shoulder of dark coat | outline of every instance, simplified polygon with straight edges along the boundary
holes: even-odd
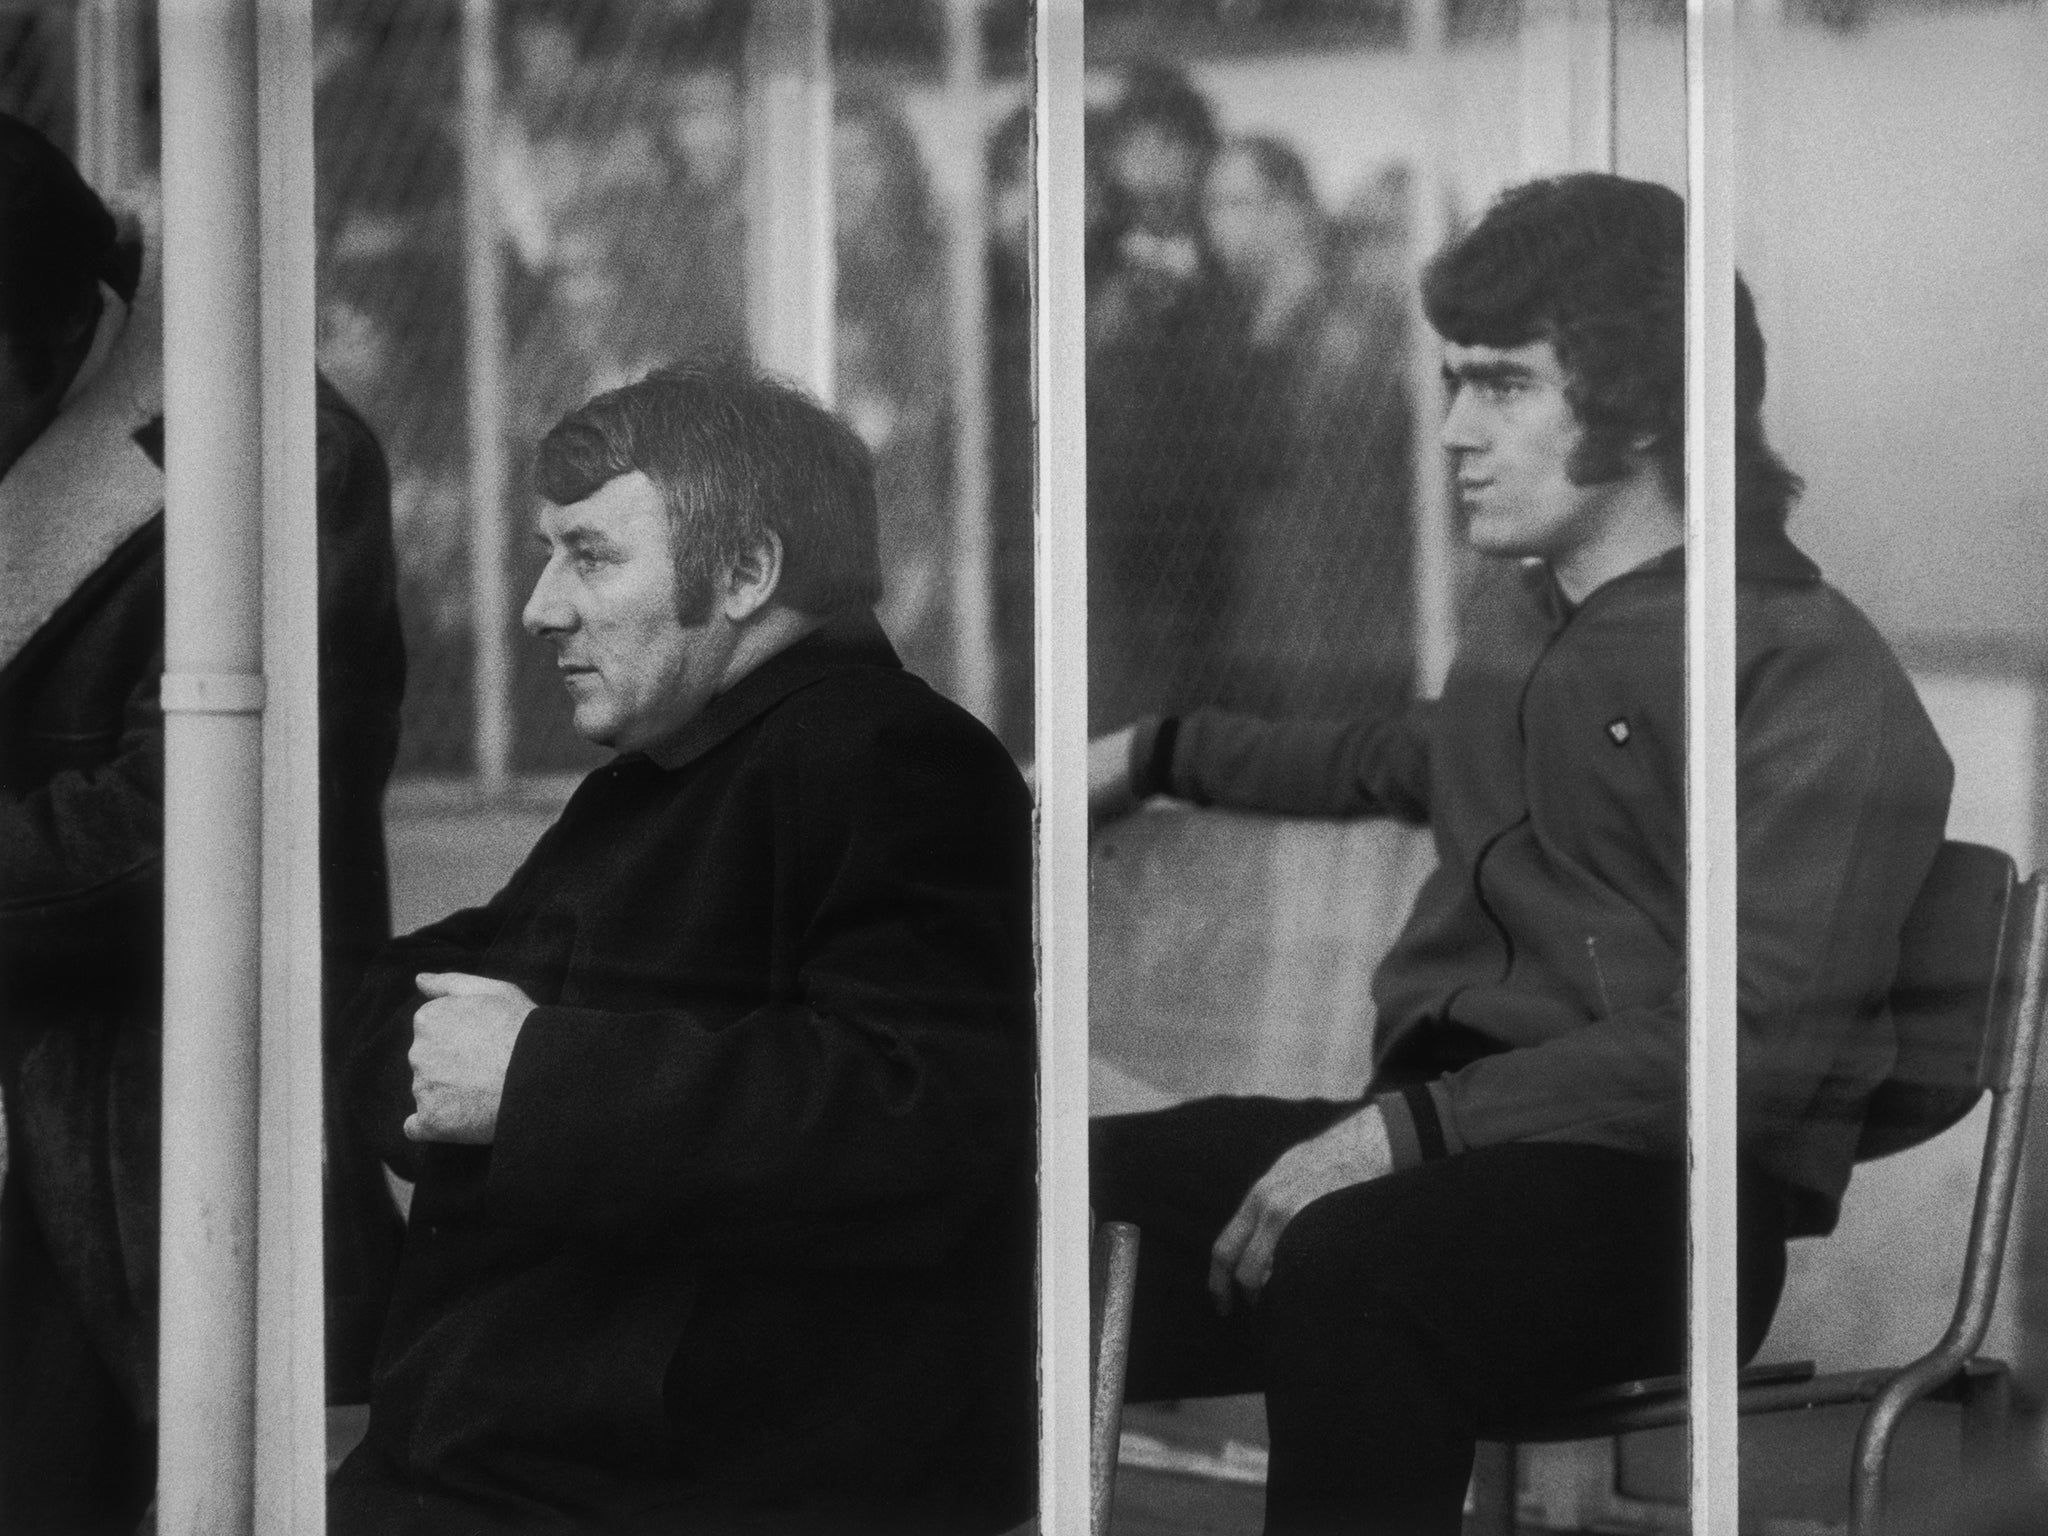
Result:
[[[911,672],[888,666],[855,664],[834,671],[785,697],[762,721],[762,743],[768,750],[797,752],[806,762],[828,769],[895,759],[930,770],[947,768],[1001,782],[1022,793],[1021,776],[1001,743],[980,721]]]

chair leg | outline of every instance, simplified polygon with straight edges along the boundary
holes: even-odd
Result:
[[[1092,1251],[1092,1277],[1095,1304],[1091,1309],[1093,1338],[1091,1440],[1091,1536],[1107,1536],[1114,1494],[1139,1242],[1138,1228],[1128,1223],[1110,1222],[1099,1225]]]
[[[1518,1466],[1517,1447],[1511,1443],[1480,1441],[1475,1449],[1471,1509],[1464,1523],[1464,1536],[1516,1536]]]
[[[2009,1442],[2012,1411],[2011,1373],[1999,1362],[1994,1369],[1981,1373],[1967,1367],[1962,1380],[1962,1451],[1965,1469],[1980,1473],[2000,1468]]]

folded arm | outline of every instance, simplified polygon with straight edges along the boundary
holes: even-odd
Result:
[[[911,736],[805,764],[818,781],[801,797],[805,924],[796,938],[798,989],[728,1022],[679,997],[675,1007],[629,1012],[542,1005],[529,1016],[514,1049],[498,1119],[486,1203],[492,1219],[626,1236],[656,1233],[692,1251],[750,1261],[921,1262],[942,1253],[1028,1155],[1032,1049],[1028,807],[1014,772],[995,744]]]

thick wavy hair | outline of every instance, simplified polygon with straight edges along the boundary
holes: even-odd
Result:
[[[659,488],[668,512],[679,621],[692,626],[709,617],[716,581],[770,531],[780,539],[783,565],[776,600],[810,616],[876,603],[881,592],[872,455],[851,428],[795,385],[733,358],[660,368],[639,382],[598,395],[563,418],[544,438],[536,453],[533,477],[537,491],[557,506],[582,501],[622,474],[642,472]]]
[[[38,393],[55,385],[59,353],[93,314],[99,281],[121,288],[120,260],[115,219],[69,161],[46,137],[20,118],[0,112],[0,340],[11,346],[24,386]],[[130,276],[123,297],[132,295],[134,284]]]
[[[1682,500],[1685,483],[1685,206],[1678,194],[1661,185],[1602,174],[1582,173],[1526,183],[1504,191],[1476,225],[1438,252],[1423,276],[1423,303],[1431,325],[1454,344],[1514,347],[1548,340],[1567,376],[1566,395],[1584,431],[1567,471],[1576,483],[1591,485],[1624,477],[1645,444],[1668,494]],[[1767,443],[1761,417],[1766,380],[1764,343],[1750,290],[1738,275],[1735,287],[1737,513],[1744,524],[1781,527],[1802,485]]]

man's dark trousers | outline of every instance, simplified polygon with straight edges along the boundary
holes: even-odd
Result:
[[[1266,1510],[1267,1536],[1333,1532],[1447,1536],[1458,1531],[1478,1427],[1605,1383],[1682,1369],[1686,1312],[1684,1173],[1681,1164],[1562,1142],[1481,1147],[1338,1192],[1311,1203],[1285,1229],[1264,1292],[1219,1317],[1207,1289],[1211,1245],[1250,1189],[1282,1153],[1358,1108],[1358,1104],[1216,1097],[1157,1112],[1098,1119],[1091,1130],[1096,1215],[1138,1224],[1141,1237],[1128,1396],[1140,1401],[1264,1391],[1271,1444]],[[1743,1188],[1740,1254],[1743,1359],[1759,1348],[1784,1279],[1786,1217],[1778,1190],[1754,1179]]]

